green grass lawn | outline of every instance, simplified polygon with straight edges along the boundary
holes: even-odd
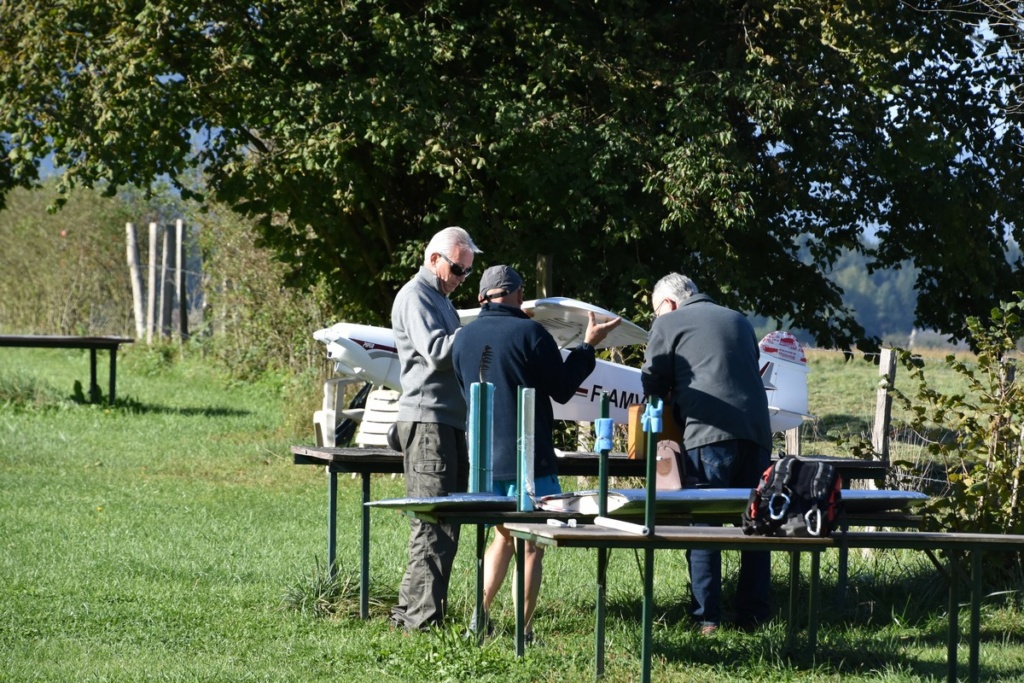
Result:
[[[72,402],[74,380],[87,381],[87,355],[76,351],[3,349],[0,360],[0,681],[533,681],[573,681],[593,679],[594,551],[554,550],[546,554],[544,586],[535,626],[543,644],[515,659],[512,641],[514,620],[509,587],[493,611],[499,633],[478,649],[461,637],[471,614],[475,581],[472,530],[467,527],[453,577],[449,627],[422,636],[390,632],[385,619],[404,569],[407,522],[399,513],[373,512],[371,619],[357,618],[359,480],[339,476],[339,581],[331,601],[320,603],[326,552],[326,476],[321,468],[293,465],[289,445],[312,442],[312,429],[290,434],[292,399],[283,382],[241,384],[225,381],[200,361],[165,363],[161,355],[139,346],[119,356],[118,404],[112,408]],[[824,606],[817,653],[782,651],[784,628],[779,620],[754,635],[724,629],[712,639],[699,636],[685,621],[686,565],[681,551],[657,554],[653,679],[660,681],[945,681],[945,587],[933,565],[920,554],[880,552],[851,556],[851,586],[842,605],[835,598],[835,557],[824,557]],[[620,550],[611,557],[606,681],[639,679],[641,558]],[[984,601],[981,665],[983,680],[1024,680],[1024,622],[1017,593],[996,593]],[[877,370],[822,359],[811,364],[811,410],[816,413],[859,421],[872,413]],[[374,497],[402,496],[403,480],[382,474],[373,478]],[[776,606],[784,607],[788,564],[782,555],[774,559]],[[854,405],[819,402],[834,383]],[[734,576],[738,557],[726,553],[725,576]],[[311,406],[318,403],[319,386],[310,381]],[[962,671],[966,673],[967,649],[961,648]]]

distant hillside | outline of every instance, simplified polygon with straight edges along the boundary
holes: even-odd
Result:
[[[914,325],[914,316],[917,300],[915,285],[918,270],[908,263],[904,268],[882,270],[869,274],[865,257],[861,254],[847,251],[838,261],[830,277],[843,289],[845,301],[854,312],[859,323],[864,326],[867,334],[882,339],[884,344],[892,346],[938,348],[953,347],[946,336],[933,331],[916,329]],[[763,333],[786,326],[785,321],[781,323],[755,315],[752,319],[758,332]],[[809,335],[799,330],[791,330],[804,344],[813,346],[813,340]]]

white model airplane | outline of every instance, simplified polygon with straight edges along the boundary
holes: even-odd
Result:
[[[342,375],[400,392],[400,368],[393,334],[390,329],[349,323],[339,323],[314,333],[314,338],[326,345],[328,358],[335,362],[335,370]],[[792,335],[784,332],[774,332],[761,339],[761,375],[767,393],[773,431],[785,431],[800,425],[803,420],[809,419],[806,375],[808,370],[802,347]],[[627,424],[629,405],[644,403],[640,369],[598,359],[596,368],[567,404],[552,402],[555,420],[592,421],[600,417],[600,401],[602,393],[608,393],[610,415],[616,424]],[[525,301],[522,308],[554,336],[564,355],[582,340],[588,321],[588,313],[594,312],[600,322],[617,317],[613,312],[573,299],[557,297]],[[604,340],[598,348],[610,348],[647,343],[647,331],[624,319]],[[459,311],[463,325],[475,319],[480,312],[479,308]]]

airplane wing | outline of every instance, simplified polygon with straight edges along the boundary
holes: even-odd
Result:
[[[522,308],[533,319],[542,324],[555,339],[558,345],[562,349],[581,343],[589,321],[589,313],[594,312],[599,323],[619,316],[608,310],[574,299],[562,297],[550,297],[524,302]],[[630,321],[623,319],[620,325],[609,333],[597,348],[610,348],[647,343],[647,332]],[[459,314],[462,325],[466,325],[478,316],[480,308],[460,310]]]
[[[332,360],[338,373],[363,380],[372,384],[400,391],[400,367],[392,329],[347,323],[339,323],[314,332],[314,338],[326,345],[328,358]],[[767,394],[773,431],[786,431],[811,418],[808,412],[807,374],[809,369],[799,342],[788,332],[774,332],[761,341],[761,373]],[[619,424],[627,424],[629,406],[644,401],[640,368],[598,360],[595,369],[566,404],[552,403],[555,420],[590,421],[598,416],[602,393],[609,396],[610,416]],[[593,311],[602,321],[615,317],[611,312],[574,299],[548,298],[523,303],[525,308],[551,332],[562,348],[563,357],[570,352],[566,349],[582,340],[588,320],[588,312]],[[647,333],[631,322],[624,321],[605,338],[602,348],[646,343]],[[480,309],[459,311],[463,324],[477,318]]]

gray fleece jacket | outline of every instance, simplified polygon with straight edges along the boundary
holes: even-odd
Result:
[[[422,266],[417,274],[403,286],[394,300],[391,317],[401,369],[402,394],[399,400],[398,421],[439,423],[465,430],[467,407],[455,375],[452,359],[452,348],[454,336],[460,325],[458,314],[448,297],[439,290],[437,278],[428,268]]]

